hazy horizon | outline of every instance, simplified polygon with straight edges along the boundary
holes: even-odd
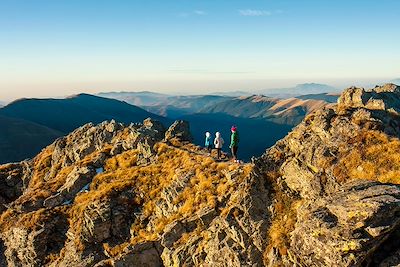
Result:
[[[315,0],[295,1],[244,0],[218,1],[205,0],[183,1],[179,0],[119,1],[70,0],[50,1],[3,0],[0,5],[0,101],[9,101],[24,97],[58,97],[81,93],[96,93],[108,91],[150,91],[175,94],[209,93],[223,91],[250,91],[273,88],[291,87],[297,84],[311,82],[328,84],[338,88],[344,88],[351,85],[365,86],[377,84],[399,78],[400,68],[398,17],[400,2],[392,0],[319,1]]]
[[[21,98],[63,98],[74,95],[84,93],[96,95],[101,93],[120,92],[139,92],[148,91],[158,93],[176,95],[185,95],[206,94],[230,92],[240,91],[254,93],[261,90],[291,88],[301,84],[314,83],[328,85],[340,90],[353,86],[368,88],[390,82],[395,79],[368,79],[364,80],[356,79],[352,79],[340,81],[314,81],[310,80],[302,81],[265,81],[261,80],[237,81],[213,81],[212,86],[207,89],[205,85],[198,81],[196,83],[197,88],[193,88],[190,90],[185,90],[183,85],[170,84],[167,82],[152,83],[152,86],[144,86],[136,88],[128,83],[121,83],[119,85],[112,87],[106,83],[94,85],[95,89],[88,89],[90,86],[81,83],[79,86],[86,89],[76,89],[72,86],[64,85],[65,87],[61,87],[62,90],[53,90],[52,88],[61,88],[57,86],[51,87],[49,91],[41,90],[34,85],[30,86],[31,90],[21,91],[23,93],[10,98],[0,98],[0,102],[8,103]],[[189,82],[186,85],[188,86],[193,83]],[[167,86],[163,91],[162,86]],[[158,83],[161,87],[156,87]],[[242,86],[237,85],[242,83]]]

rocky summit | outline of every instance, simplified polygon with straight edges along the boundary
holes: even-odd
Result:
[[[57,140],[31,160],[0,166],[0,266],[265,266],[400,266],[400,87],[389,84],[369,90],[354,87],[344,90],[337,104],[320,109],[307,116],[296,128],[258,158],[253,158],[251,163],[239,164],[227,160],[217,161],[205,150],[191,143],[190,126],[184,121],[177,121],[168,129],[156,121],[147,118],[143,123],[126,126],[115,121],[84,125],[68,135]]]

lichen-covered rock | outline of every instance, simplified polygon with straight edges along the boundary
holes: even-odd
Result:
[[[358,180],[351,182],[340,187],[339,191],[334,194],[303,205],[298,211],[297,223],[291,237],[291,251],[303,265],[310,266],[316,265],[321,266],[352,266],[359,265],[387,239],[392,231],[400,226],[400,186],[394,185],[387,185],[375,182]]]
[[[35,266],[42,266],[49,262],[48,261],[47,257],[53,253],[58,254],[63,246],[66,239],[65,233],[67,230],[67,218],[60,208],[52,211],[48,210],[42,211],[45,215],[35,222],[39,218],[31,218],[27,216],[25,221],[18,223],[17,222],[7,231],[2,233],[2,238],[4,242],[4,255],[8,266],[12,267]]]
[[[164,266],[161,259],[160,254],[162,248],[158,242],[146,242],[140,244],[129,247],[120,255],[114,258],[105,260],[100,262],[95,265],[95,267],[104,267],[108,266],[123,267],[139,266],[148,267],[160,267]]]
[[[4,165],[0,167],[0,213],[5,210],[4,204],[7,204],[17,199],[23,192],[26,188],[31,176],[31,165],[28,161],[24,161],[20,163],[13,163]]]

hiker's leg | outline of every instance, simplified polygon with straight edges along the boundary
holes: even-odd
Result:
[[[237,155],[238,147],[236,146],[234,148],[233,146],[234,157],[236,161],[238,159]]]
[[[217,151],[217,158],[220,159],[221,155],[221,148],[218,148]]]
[[[235,147],[231,147],[231,153],[234,160],[236,160],[237,159],[235,151]]]

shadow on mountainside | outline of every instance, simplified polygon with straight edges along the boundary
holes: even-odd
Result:
[[[156,119],[162,122],[165,126],[169,126],[172,120],[148,112],[140,108],[121,101],[84,94],[62,99],[22,99],[15,101],[0,109],[0,125],[2,125],[0,131],[0,163],[13,162],[23,160],[34,156],[42,149],[58,138],[89,122],[97,124],[107,120],[115,120],[127,124],[140,122],[149,117]]]

